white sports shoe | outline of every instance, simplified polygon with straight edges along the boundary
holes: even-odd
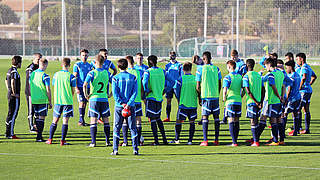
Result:
[[[192,145],[192,142],[188,142],[187,145]]]

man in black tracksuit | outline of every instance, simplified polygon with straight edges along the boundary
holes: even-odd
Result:
[[[28,123],[30,131],[30,132],[34,132],[36,131],[36,127],[34,123],[34,113],[32,108],[31,97],[30,89],[29,78],[32,72],[37,69],[39,68],[39,61],[42,57],[43,56],[39,53],[35,53],[34,56],[33,62],[26,68],[26,80],[25,93],[27,102],[28,112]]]
[[[10,139],[19,139],[19,138],[15,136],[14,131],[15,120],[16,120],[18,114],[20,103],[20,91],[21,87],[20,76],[17,70],[17,69],[21,68],[22,58],[21,56],[14,56],[12,59],[12,66],[8,71],[6,77],[5,83],[8,90],[7,99],[8,97],[8,113],[6,121],[6,137]]]

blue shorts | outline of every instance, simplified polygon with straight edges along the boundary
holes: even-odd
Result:
[[[247,106],[247,110],[246,117],[251,119],[255,119],[259,118],[261,113],[261,108],[260,110],[256,104],[250,104],[248,105]]]
[[[234,104],[230,104],[226,106],[225,111],[225,117],[241,117],[241,105]]]
[[[301,92],[301,100],[300,107],[304,107],[306,104],[310,103],[312,93],[307,93]]]
[[[263,115],[268,117],[271,118],[279,118],[281,115],[282,111],[282,107],[280,103],[276,104],[268,104],[268,101],[264,101],[263,104],[264,104],[263,107],[262,113]]]
[[[219,99],[214,99],[210,100],[202,100],[202,115],[206,116],[210,116],[209,115],[213,114],[213,116],[219,116],[220,112],[219,103]]]
[[[286,107],[284,112],[287,114],[292,113],[297,113],[299,111],[300,107],[300,102],[302,101],[298,100],[297,101],[291,102],[289,101]]]
[[[174,90],[173,87],[170,91],[166,92],[165,98],[166,97],[168,99],[172,99],[174,94]]]
[[[109,117],[110,115],[109,103],[107,102],[93,101],[89,101],[89,107],[88,116],[91,117],[103,117],[101,118]]]
[[[138,116],[143,116],[142,106],[141,103],[136,103],[135,106],[135,114],[136,118]]]
[[[155,101],[150,99],[147,99],[146,104],[146,117],[151,118],[160,118],[161,114],[162,102]]]
[[[84,94],[83,87],[78,87],[78,88],[80,92],[81,93],[77,94],[77,98],[78,102],[85,102],[85,103],[89,101],[85,98]],[[90,89],[88,88],[87,92],[90,92]]]
[[[32,104],[32,108],[35,114],[35,116],[47,116],[48,109],[48,105],[46,104]]]
[[[188,117],[189,121],[195,121],[193,120],[197,119],[197,111],[196,107],[195,109],[183,109],[179,108],[177,114],[177,120],[186,120]]]
[[[55,104],[54,107],[53,112],[53,116],[59,118],[61,117],[61,114],[63,114],[63,117],[73,117],[73,105],[59,105]]]

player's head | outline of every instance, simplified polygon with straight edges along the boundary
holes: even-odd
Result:
[[[148,58],[148,66],[151,67],[155,67],[157,64],[157,56],[153,55],[150,55]]]
[[[236,62],[233,60],[228,60],[226,64],[227,64],[227,70],[230,72],[234,72],[236,67]]]
[[[290,74],[295,71],[295,62],[292,60],[290,60],[285,63],[286,68],[286,72]]]
[[[48,64],[48,60],[45,58],[41,58],[39,61],[39,69],[43,70],[44,72],[47,68]]]
[[[286,61],[294,60],[294,56],[292,52],[289,52],[285,54],[285,57]]]
[[[125,57],[125,58],[128,62],[128,66],[129,68],[133,68],[134,64],[134,60],[133,56],[128,55],[128,56]]]
[[[87,61],[89,52],[87,49],[81,49],[80,52],[80,56],[82,61]]]
[[[100,49],[99,52],[100,56],[101,54],[106,60],[108,55],[108,50],[106,49]]]
[[[209,51],[205,51],[205,53],[204,51],[202,55],[203,57],[204,64],[210,64],[211,62],[211,53]]]
[[[128,65],[128,61],[126,59],[122,58],[118,60],[117,63],[118,68],[123,71],[127,69]]]
[[[99,54],[95,57],[95,65],[97,68],[101,68],[103,65],[105,60],[104,56],[103,56]]]
[[[22,61],[22,57],[20,56],[13,56],[12,59],[12,65],[18,67],[16,68],[21,68]]]
[[[238,51],[234,49],[232,49],[231,52],[231,56],[232,60],[237,60],[239,56]]]
[[[300,66],[304,64],[305,62],[306,64],[306,57],[305,53],[299,53],[296,55],[296,59],[299,66],[300,64]]]
[[[276,63],[275,59],[274,59],[270,57],[265,60],[265,64],[267,71],[269,71],[274,70],[272,69],[276,67]]]
[[[278,54],[274,52],[275,53],[271,53],[270,55],[270,58],[277,60],[278,58]]]
[[[198,55],[194,55],[193,57],[192,55],[192,63],[197,64],[198,60],[199,62],[200,57]]]
[[[34,53],[33,56],[33,63],[35,64],[39,64],[39,60],[42,58],[42,54],[40,53]]]
[[[174,51],[170,51],[169,54],[170,60],[175,60],[176,58],[176,52]]]
[[[71,63],[71,62],[70,58],[64,57],[62,60],[62,65],[63,67],[68,69],[70,67]]]
[[[279,59],[275,60],[277,61],[277,68],[284,70],[284,64],[283,60]]]
[[[248,70],[252,71],[253,70],[255,65],[255,61],[252,59],[247,59],[246,61],[246,65],[248,69]]]
[[[139,65],[141,65],[143,62],[143,54],[139,52],[139,53],[136,54],[136,60]]]
[[[185,62],[183,65],[183,69],[184,73],[191,73],[192,67],[192,63],[190,62]]]

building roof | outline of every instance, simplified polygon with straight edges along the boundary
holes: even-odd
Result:
[[[1,0],[1,2],[0,3],[8,5],[14,12],[22,12],[22,4],[23,0]],[[25,0],[24,3],[24,7],[25,11],[29,11],[34,8],[34,7],[38,5],[39,1],[40,0]]]

